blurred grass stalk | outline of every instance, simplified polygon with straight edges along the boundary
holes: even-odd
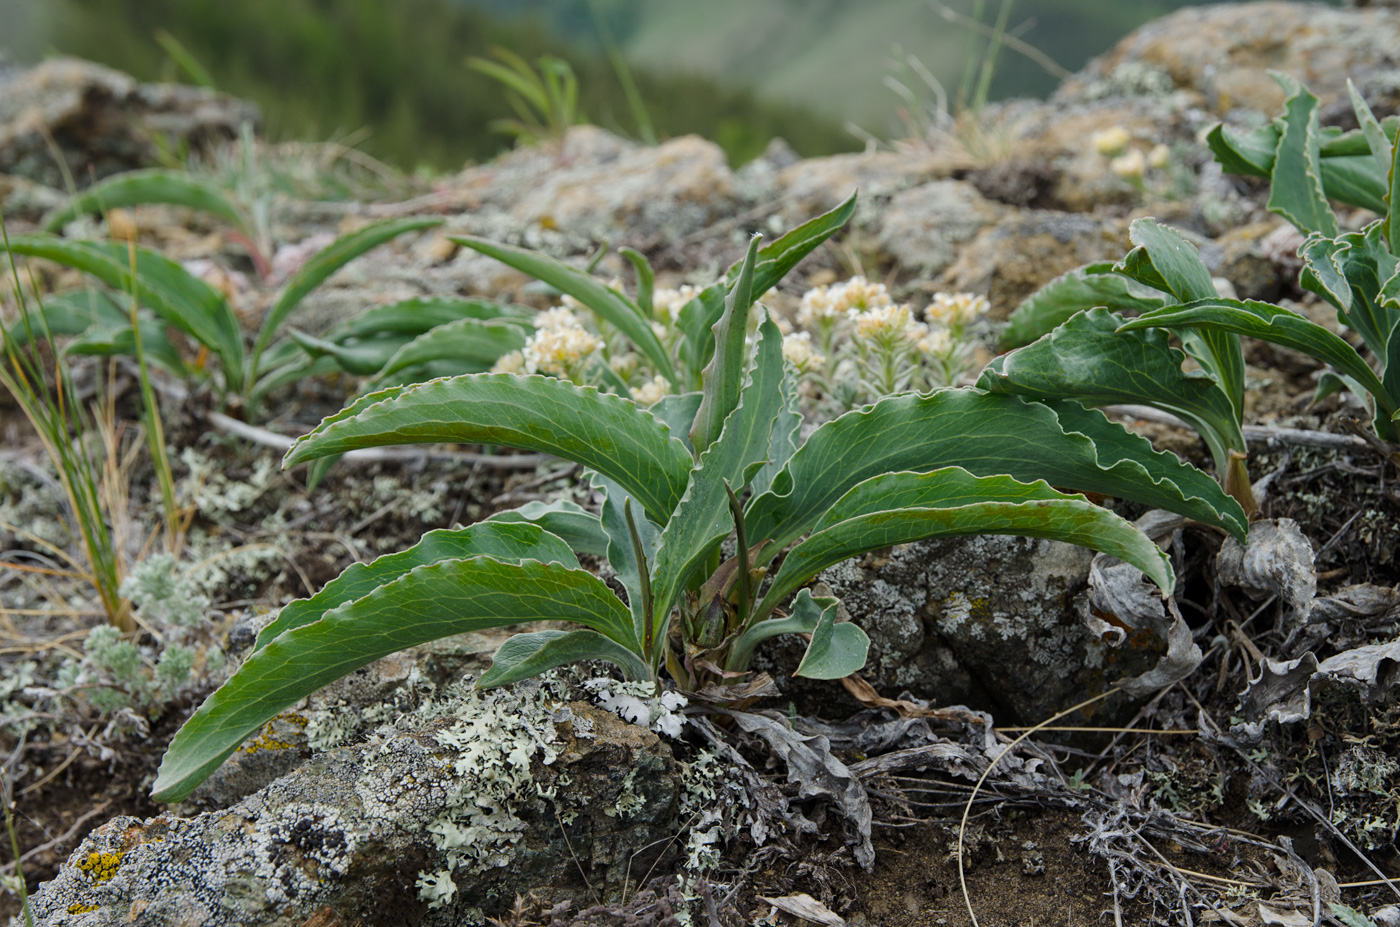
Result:
[[[113,529],[108,522],[112,485],[121,463],[114,459],[117,437],[112,426],[103,443],[107,458],[100,474],[88,445],[95,425],[78,400],[68,365],[59,351],[54,349],[55,367],[53,387],[46,380],[34,327],[36,317],[43,330],[43,342],[53,343],[41,305],[38,312],[31,311],[13,255],[9,260],[12,290],[26,337],[24,346],[17,343],[8,326],[0,325],[0,340],[4,356],[0,366],[0,383],[11,393],[30,422],[55,467],[77,531],[73,539],[87,557],[87,571],[83,571],[78,561],[69,555],[68,559],[94,587],[110,624],[128,634],[136,629],[129,602],[120,595],[122,571]],[[0,215],[0,239],[9,247],[8,231]]]

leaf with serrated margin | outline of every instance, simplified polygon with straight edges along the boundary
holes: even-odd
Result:
[[[1354,379],[1373,395],[1388,415],[1396,410],[1397,406],[1373,371],[1352,346],[1332,332],[1301,315],[1275,305],[1256,301],[1229,300],[1217,298],[1187,303],[1150,313],[1122,325],[1120,329],[1126,332],[1149,328],[1173,329],[1183,325],[1218,328],[1297,350],[1319,359]]]
[[[406,368],[439,361],[454,361],[467,368],[464,372],[483,372],[489,370],[504,354],[524,347],[526,336],[521,326],[498,320],[463,319],[441,325],[420,335],[397,350],[377,373],[380,378],[389,377]]]
[[[789,231],[759,251],[754,272],[753,292],[760,297],[779,282],[808,254],[828,239],[849,220],[856,207],[857,194],[853,193],[848,199],[833,209]],[[685,369],[696,374],[708,363],[714,349],[711,328],[724,311],[724,300],[741,267],[741,262],[729,267],[725,280],[708,287],[681,310],[677,323],[685,340],[681,353]]]
[[[601,318],[621,331],[655,367],[659,373],[673,383],[677,381],[671,357],[651,329],[649,320],[633,302],[618,292],[600,283],[588,274],[552,257],[541,253],[469,236],[451,236],[452,241],[481,253],[542,281],[577,300]]]
[[[664,524],[684,491],[693,459],[680,442],[672,438],[664,425],[630,400],[553,378],[507,374],[470,374],[401,387],[363,396],[294,442],[283,461],[285,466],[362,447],[420,443],[478,443],[520,448],[557,455],[608,475],[633,494],[654,520]]]
[[[1169,560],[1149,538],[1121,517],[1078,496],[1058,492],[1042,481],[1022,482],[1007,476],[978,477],[957,466],[924,473],[896,472],[874,477],[854,486],[821,517],[810,536],[789,552],[755,614],[764,615],[822,570],[870,550],[927,539],[980,534],[1009,534],[1066,541],[1110,554],[1143,570],[1167,594],[1173,589],[1174,578]]]
[[[329,611],[347,602],[353,601],[406,574],[416,567],[451,559],[463,559],[474,556],[491,556],[503,562],[519,562],[526,559],[577,567],[579,562],[564,540],[539,525],[488,521],[464,528],[435,530],[425,533],[418,542],[406,550],[379,557],[368,563],[353,563],[310,598],[296,600],[283,607],[276,618],[259,632],[252,649],[257,650],[284,632],[317,621]]]
[[[1123,276],[1104,272],[1113,268],[1114,264],[1102,262],[1075,269],[1056,278],[1024,300],[1010,316],[1008,326],[1002,337],[1003,347],[1013,348],[1028,344],[1059,326],[1080,311],[1097,307],[1105,307],[1113,311],[1128,310],[1143,312],[1162,307],[1170,300],[1160,291]]]
[[[1172,294],[1181,302],[1215,297],[1217,293],[1209,271],[1201,260],[1197,250],[1176,230],[1148,218],[1133,221],[1130,231],[1131,240],[1137,247],[1116,267],[1116,271]],[[1243,417],[1245,366],[1242,348],[1238,336],[1218,331],[1198,331],[1185,328],[1176,331],[1186,351],[1214,377],[1233,408],[1236,420]]]
[[[811,632],[811,640],[793,676],[815,679],[831,680],[844,678],[864,667],[868,654],[870,639],[858,625],[850,622],[837,623],[838,600],[826,597],[815,599],[800,594],[794,605],[794,616],[800,612],[820,610]]]
[[[606,558],[608,547],[608,538],[597,516],[568,500],[558,500],[547,503],[536,500],[516,508],[496,513],[488,518],[484,523],[526,523],[533,524],[564,540],[573,551]]]
[[[750,310],[753,303],[753,273],[759,238],[756,234],[751,240],[740,272],[725,300],[725,311],[712,328],[716,349],[709,363],[702,372],[702,398],[690,432],[691,444],[697,454],[702,454],[718,436],[725,421],[738,404],[744,372],[745,354],[745,338]]]
[[[773,554],[807,533],[838,499],[863,480],[893,471],[926,471],[958,465],[977,475],[1005,474],[1026,482],[1042,479],[1065,490],[1101,493],[1172,511],[1223,528],[1242,540],[1248,523],[1242,510],[1210,477],[1171,454],[1154,450],[1149,442],[1075,402],[1037,403],[971,389],[945,389],[926,394],[895,395],[820,426],[793,456],[768,492],[751,500],[748,507],[749,537],[774,539]]]
[[[1272,174],[1278,142],[1281,131],[1277,125],[1270,124],[1248,132],[1238,131],[1222,124],[1217,124],[1207,133],[1206,142],[1216,160],[1227,173],[1268,178]]]
[[[571,631],[550,630],[515,634],[502,643],[494,655],[491,667],[476,680],[476,688],[483,689],[505,685],[536,676],[556,667],[587,660],[603,660],[618,666],[628,680],[645,680],[650,674],[647,665],[627,648],[592,630],[580,629]]]
[[[42,230],[56,233],[66,224],[81,215],[103,212],[110,209],[152,204],[164,204],[182,206],[202,211],[225,219],[245,233],[250,233],[251,227],[244,213],[223,195],[217,187],[186,172],[161,169],[126,172],[100,181],[72,199],[68,205],[46,219]]]
[[[161,764],[152,795],[159,801],[174,802],[189,794],[255,731],[278,713],[327,684],[388,654],[452,635],[543,620],[573,621],[629,646],[632,630],[626,609],[604,582],[583,570],[529,560],[514,564],[482,556],[422,565],[360,598],[343,604],[315,622],[285,632],[252,653],[228,681],[212,694],[176,734]]]
[[[282,324],[303,299],[334,273],[360,255],[404,233],[439,226],[444,222],[442,218],[392,218],[378,222],[339,238],[312,257],[289,279],[281,294],[265,316],[256,337],[252,353],[252,368],[257,369],[259,358]]]
[[[684,496],[663,531],[652,573],[656,620],[663,628],[675,599],[697,565],[731,533],[733,520],[726,483],[737,494],[742,493],[757,470],[766,461],[773,424],[782,408],[781,382],[784,374],[782,335],[773,320],[765,315],[760,324],[755,360],[736,407],[730,413],[716,442],[705,452],[691,474]],[[763,539],[756,534],[750,543]]]
[[[1281,134],[1276,152],[1267,208],[1286,219],[1305,234],[1319,233],[1332,238],[1339,233],[1337,219],[1327,202],[1321,175],[1320,128],[1317,98],[1292,77],[1275,71],[1272,75],[1286,95]]]
[[[1118,403],[1140,403],[1174,414],[1188,422],[1206,441],[1222,474],[1231,450],[1245,452],[1246,445],[1234,408],[1215,380],[1201,372],[1183,372],[1184,353],[1170,345],[1165,331],[1133,332],[1124,329],[1124,318],[1103,308],[1080,313],[1036,342],[994,359],[981,374],[976,386],[989,392],[1014,394],[1037,400],[1072,399],[1093,407]],[[1158,317],[1169,309],[1148,313],[1148,317]]]

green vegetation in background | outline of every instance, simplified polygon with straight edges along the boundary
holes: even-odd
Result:
[[[148,80],[188,79],[156,40],[157,33],[169,34],[206,70],[221,90],[254,100],[262,107],[270,140],[324,138],[369,127],[373,132],[362,147],[371,154],[404,167],[458,168],[465,160],[491,158],[507,144],[487,124],[514,115],[496,82],[464,66],[467,55],[486,55],[492,46],[505,46],[530,61],[548,53],[566,59],[579,77],[581,110],[594,123],[632,135],[638,131],[616,73],[601,52],[583,52],[560,41],[537,22],[505,23],[451,0],[247,0],[237,5],[203,0],[56,0],[47,11],[48,43],[59,52],[90,58]],[[661,138],[695,132],[717,141],[737,164],[760,153],[772,137],[781,136],[807,156],[857,147],[836,122],[790,105],[759,102],[750,90],[719,87],[711,77],[633,71],[642,98],[650,103],[655,130]]]

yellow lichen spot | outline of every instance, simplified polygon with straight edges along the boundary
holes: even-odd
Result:
[[[114,877],[121,863],[123,856],[122,851],[112,851],[106,852],[94,851],[75,865],[78,869],[88,874],[94,881],[101,882],[109,880]]]
[[[98,909],[100,905],[94,904],[73,903],[66,910],[71,915],[89,913]]]

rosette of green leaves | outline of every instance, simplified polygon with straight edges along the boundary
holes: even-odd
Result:
[[[1400,228],[1392,212],[1400,185],[1400,171],[1396,171],[1396,119],[1378,120],[1354,86],[1348,85],[1359,128],[1348,132],[1319,126],[1319,100],[1291,77],[1274,75],[1287,94],[1283,114],[1270,125],[1245,136],[1218,125],[1209,138],[1213,152],[1226,170],[1270,178],[1269,208],[1294,224],[1307,237],[1298,254],[1304,261],[1300,283],[1336,308],[1338,321],[1357,334],[1365,346],[1365,357],[1345,340],[1296,313],[1264,303],[1211,300],[1146,313],[1133,327],[1186,325],[1240,333],[1305,352],[1331,366],[1336,374],[1323,379],[1318,396],[1346,386],[1371,406],[1375,433],[1388,442],[1400,441],[1400,277],[1396,257],[1400,252]],[[1343,234],[1329,199],[1369,208],[1382,216],[1358,232]]]
[[[7,249],[14,254],[47,259],[93,276],[126,299],[134,298],[159,324],[140,326],[149,360],[182,377],[192,375],[195,366],[183,360],[162,328],[182,335],[204,349],[217,363],[211,382],[224,398],[240,398],[247,407],[255,408],[270,389],[310,374],[336,369],[330,360],[307,366],[305,352],[291,339],[274,340],[289,316],[312,291],[352,259],[401,234],[442,224],[436,217],[383,220],[340,238],[315,255],[288,280],[266,314],[249,349],[233,308],[220,292],[170,259],[147,249],[116,242],[72,241],[45,233],[10,239]],[[111,312],[100,299],[75,306],[71,300],[62,303],[51,330],[78,335],[66,348],[69,352],[105,355],[134,353],[135,343],[130,317]],[[86,312],[89,324],[75,330]]]
[[[811,635],[798,673],[815,678],[840,678],[863,666],[869,639],[857,625],[836,621],[838,602],[801,588],[821,570],[865,551],[931,538],[984,533],[1019,534],[1070,541],[1112,554],[1138,567],[1165,592],[1174,586],[1170,560],[1138,529],[1075,491],[1106,493],[1187,514],[1244,537],[1244,513],[1206,475],[1076,403],[1042,404],[966,388],[894,396],[825,424],[799,442],[801,420],[790,412],[791,382],[776,324],[760,312],[752,351],[745,340],[760,259],[752,245],[712,330],[712,350],[697,393],[668,397],[647,410],[620,396],[549,377],[478,373],[388,389],[357,399],[294,444],[286,466],[364,447],[427,442],[489,443],[551,453],[584,465],[604,499],[597,515],[571,503],[527,506],[466,528],[431,532],[411,549],[352,566],[313,597],[289,604],[259,636],[249,658],[176,734],[153,789],[161,801],[182,798],[267,720],[316,689],[390,652],[466,631],[547,621],[571,623],[572,629],[528,630],[505,641],[479,686],[502,685],[578,660],[608,660],[630,679],[658,680],[664,668],[682,688],[715,691],[742,679],[757,644],[786,632]],[[605,557],[626,593],[625,600],[576,561],[579,551]]]
[[[1167,319],[1175,309],[1207,301],[1220,302],[1210,275],[1197,252],[1178,232],[1146,218],[1134,221],[1129,234],[1135,248],[1119,263],[1094,265],[1050,283],[1018,310],[1021,331],[1056,323],[1036,341],[993,360],[978,379],[979,388],[1041,401],[1071,399],[1089,406],[1129,403],[1142,404],[1176,415],[1193,427],[1207,444],[1225,489],[1251,514],[1256,507],[1244,461],[1247,450],[1242,430],[1244,363],[1238,332],[1186,319],[1162,326],[1178,336],[1185,351],[1170,346],[1164,332],[1139,330],[1103,304],[1145,312],[1143,318]],[[1189,355],[1202,370],[1187,373],[1182,366]]]

